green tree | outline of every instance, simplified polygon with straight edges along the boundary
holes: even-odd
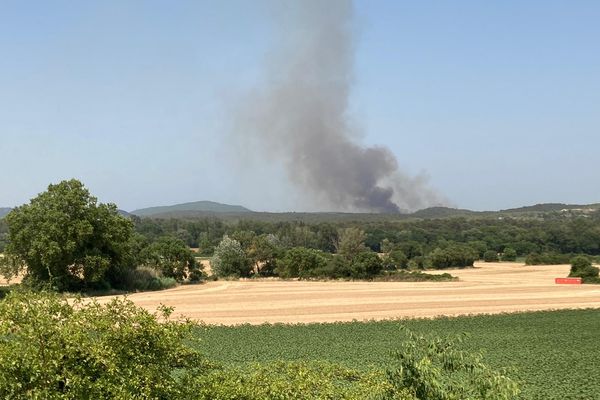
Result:
[[[326,274],[324,271],[328,262],[328,258],[325,253],[318,250],[301,247],[296,247],[291,249],[290,249],[285,253],[284,257],[277,261],[276,273],[283,278],[290,278],[299,277],[304,278],[308,277],[325,276]]]
[[[488,250],[484,253],[483,258],[485,262],[495,262],[499,261],[498,254],[496,251],[492,250]]]
[[[588,257],[584,256],[577,256],[571,260],[571,267],[569,277],[580,277],[586,283],[596,283],[600,281],[599,276],[600,268],[593,266],[591,261]]]
[[[408,266],[409,258],[400,250],[393,250],[384,257],[384,263],[388,269],[406,269]]]
[[[133,233],[133,225],[131,221],[119,215],[117,208],[114,204],[100,204],[80,182],[74,179],[49,186],[47,191],[32,199],[30,203],[14,209],[6,217],[9,230],[9,243],[6,247],[3,272],[5,276],[14,273],[25,273],[28,281],[36,283],[49,283],[59,290],[77,290],[99,284],[105,281],[116,281],[120,270],[135,267],[126,263],[131,260],[129,250],[129,241]]]
[[[501,256],[502,261],[516,261],[517,257],[517,252],[513,248],[507,247],[503,250],[502,257]]]
[[[250,259],[252,260],[254,272],[257,274],[266,276],[273,275],[276,267],[276,260],[280,257],[282,250],[278,238],[272,234],[264,234],[259,236],[255,236],[250,247],[247,252]]]
[[[251,260],[249,259],[238,241],[230,238],[227,236],[224,237],[216,248],[213,256],[211,260],[211,267],[212,271],[216,276],[221,277],[231,276],[246,277],[250,275],[251,269]]]
[[[352,272],[352,277],[356,279],[361,279],[370,278],[380,274],[383,268],[383,262],[379,255],[371,251],[366,251],[357,255],[352,262],[351,266]]]
[[[161,272],[163,276],[173,278],[180,282],[186,279],[197,280],[201,277],[201,269],[195,259],[194,255],[188,246],[180,239],[170,236],[164,236],[142,250],[140,254],[140,260],[142,265],[148,266],[156,270]]]
[[[353,228],[347,228],[339,230],[339,237],[336,246],[336,253],[350,261],[359,254],[367,250],[365,245],[366,235],[364,231],[358,228],[351,227]]]

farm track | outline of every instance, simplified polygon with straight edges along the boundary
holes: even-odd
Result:
[[[478,263],[474,269],[451,270],[445,271],[461,279],[457,282],[320,282],[264,280],[217,281],[199,285],[184,285],[170,290],[132,294],[128,297],[137,304],[149,310],[155,310],[160,304],[175,307],[174,317],[184,316],[210,324],[306,323],[399,318],[404,317],[427,317],[575,308],[600,308],[600,285],[555,285],[554,278],[568,275],[569,266],[526,266],[516,263]],[[98,301],[106,303],[111,297],[101,297]]]

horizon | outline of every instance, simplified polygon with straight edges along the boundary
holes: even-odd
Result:
[[[231,0],[217,4],[187,1],[174,4],[107,1],[75,4],[64,1],[45,3],[8,3],[0,19],[0,49],[5,57],[0,66],[0,121],[1,177],[0,207],[14,207],[27,202],[51,183],[72,178],[80,179],[101,202],[116,203],[123,211],[206,200],[227,204],[237,204],[261,212],[336,212],[348,210],[325,210],[331,205],[289,178],[288,160],[261,154],[230,137],[230,125],[241,100],[265,87],[279,34],[274,3],[267,1],[252,3]],[[600,201],[595,149],[599,147],[600,53],[593,51],[600,37],[600,4],[593,2],[543,2],[488,4],[466,1],[453,4],[355,1],[352,5],[353,30],[347,117],[352,128],[347,137],[361,147],[385,146],[398,161],[401,172],[432,187],[448,207],[480,211],[502,210],[544,203],[591,204]]]

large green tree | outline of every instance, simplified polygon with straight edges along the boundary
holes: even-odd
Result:
[[[132,267],[132,259],[129,249],[129,241],[133,232],[133,225],[130,220],[119,215],[116,205],[99,203],[78,180],[73,179],[49,186],[46,192],[41,193],[27,204],[17,207],[6,216],[9,231],[2,272],[6,276],[21,273],[25,274],[27,280],[37,283],[49,283],[58,290],[76,290],[109,281],[118,280],[117,275],[124,269]]]

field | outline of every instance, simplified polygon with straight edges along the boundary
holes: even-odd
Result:
[[[509,375],[522,381],[522,399],[590,400],[600,398],[600,347],[600,310],[565,311],[542,312],[401,321],[361,322],[332,324],[239,326],[235,327],[219,326],[207,326],[198,330],[198,335],[202,339],[201,350],[208,357],[225,363],[240,364],[273,360],[328,360],[358,368],[381,368],[389,362],[389,356],[404,336],[399,327],[403,325],[416,332],[441,336],[467,333],[471,336],[461,344],[464,348],[475,351],[484,350],[485,361],[495,367],[513,367]]]
[[[568,275],[569,266],[527,266],[517,263],[477,263],[476,268],[444,271],[461,278],[458,282],[320,282],[265,280],[219,281],[198,285],[184,285],[170,290],[132,294],[128,297],[139,305],[153,311],[160,303],[175,307],[175,316],[182,315],[211,324],[307,323],[416,317],[453,316],[459,315],[590,307],[600,308],[600,285],[555,285],[554,278]]]

